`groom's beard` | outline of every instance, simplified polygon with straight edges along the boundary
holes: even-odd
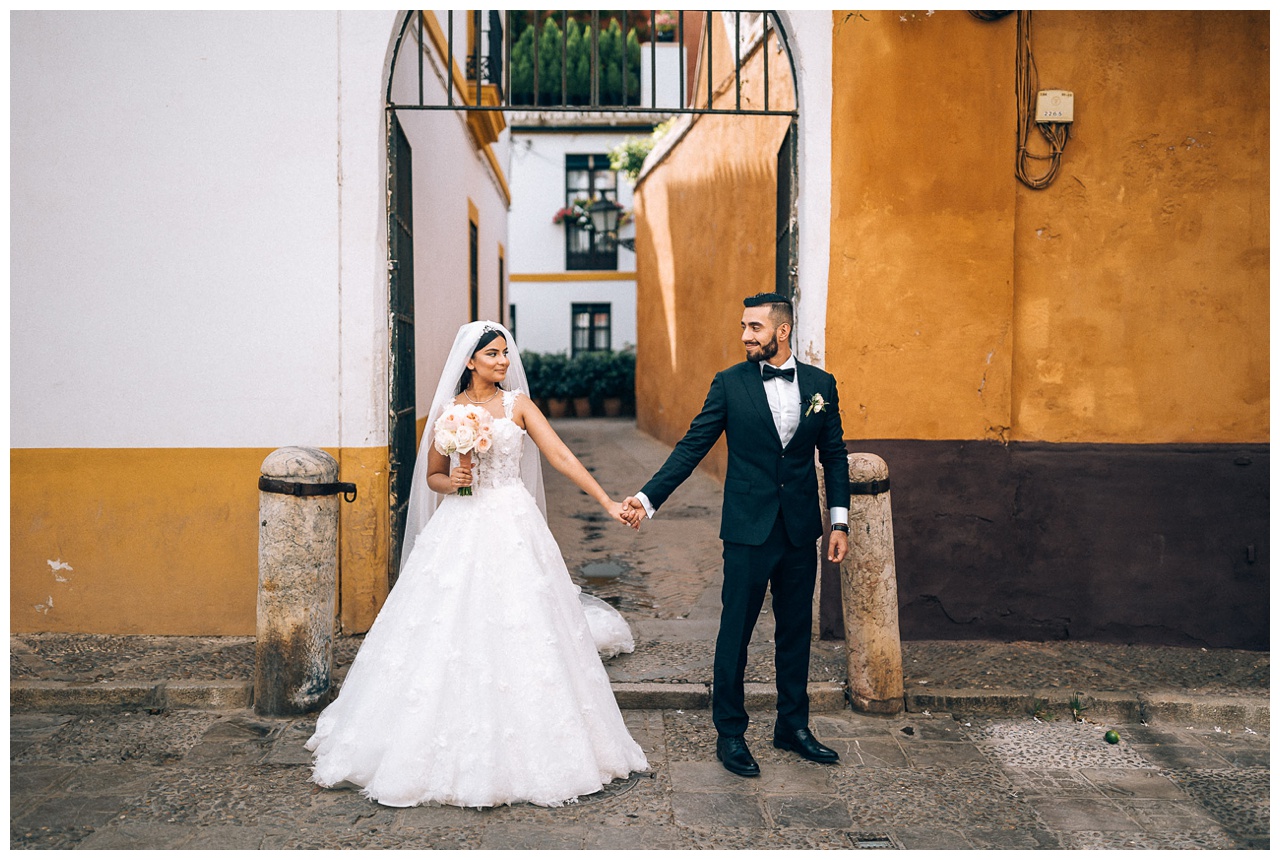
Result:
[[[777,353],[779,349],[779,343],[775,332],[768,343],[758,346],[758,351],[753,353],[750,347],[747,348],[747,360],[753,362],[758,363],[773,358]]]

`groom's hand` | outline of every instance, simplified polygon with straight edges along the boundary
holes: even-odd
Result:
[[[830,538],[828,558],[832,562],[837,564],[843,561],[848,552],[848,536],[844,531],[832,531]]]
[[[633,518],[632,523],[632,527],[638,531],[642,522],[647,516],[647,512],[642,504],[634,497],[627,497],[622,504],[631,512]]]

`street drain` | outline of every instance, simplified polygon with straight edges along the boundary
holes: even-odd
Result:
[[[627,569],[626,565],[612,561],[597,561],[584,564],[579,569],[580,575],[588,579],[612,579],[621,576]]]
[[[869,834],[863,834],[851,834],[851,839],[853,843],[853,847],[857,849],[894,849],[897,847],[889,836],[885,835]]]
[[[608,801],[628,792],[637,784],[642,777],[653,778],[648,774],[633,774],[625,779],[616,779],[608,784],[603,786],[601,790],[592,794],[579,797],[576,802],[578,805]]]

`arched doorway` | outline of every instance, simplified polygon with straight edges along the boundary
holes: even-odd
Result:
[[[544,114],[639,115],[686,118],[691,123],[708,116],[784,118],[791,125],[776,153],[777,192],[768,244],[774,248],[774,282],[781,293],[796,296],[799,270],[796,206],[799,184],[796,69],[780,17],[773,11],[681,12],[621,12],[621,20],[606,21],[601,11],[547,12],[472,10],[468,12],[409,12],[399,20],[385,91],[388,137],[388,236],[407,231],[394,206],[406,203],[393,189],[420,187],[396,174],[412,170],[413,156],[395,155],[397,129],[412,144],[414,124],[435,111],[465,116],[465,128],[501,175],[490,145],[498,140],[505,112],[535,110]],[[390,580],[398,568],[404,505],[422,418],[413,412],[410,367],[426,368],[421,355],[414,357],[414,313],[412,273],[406,273],[404,254],[391,251],[388,263],[391,317],[388,387],[389,406],[391,543]],[[656,82],[659,46],[664,41],[680,48],[676,99],[666,102]],[[469,274],[469,318],[477,316],[475,265]],[[408,207],[421,213],[426,207],[409,203]],[[419,259],[419,277],[429,268]],[[423,234],[408,224],[407,235]],[[505,307],[498,307],[496,318],[504,318]],[[416,316],[425,319],[420,301]]]

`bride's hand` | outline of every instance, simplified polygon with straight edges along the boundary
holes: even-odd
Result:
[[[613,519],[618,522],[638,530],[639,526],[639,520],[634,511],[623,503],[616,502],[611,499],[608,505],[605,506],[606,510]]]
[[[463,466],[459,466],[452,469],[450,473],[450,480],[452,488],[456,490],[462,487],[471,486],[472,480],[471,468]]]

